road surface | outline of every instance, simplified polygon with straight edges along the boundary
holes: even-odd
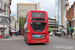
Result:
[[[49,43],[45,44],[40,44],[30,45],[26,44],[23,38],[23,36],[18,36],[20,37],[12,37],[8,39],[3,39],[5,40],[1,39],[0,40],[0,50],[75,50],[75,40],[67,39],[59,37],[54,36],[50,36],[50,38]]]

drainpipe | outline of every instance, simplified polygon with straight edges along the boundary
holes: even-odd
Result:
[[[74,37],[75,35],[75,2],[74,4]]]

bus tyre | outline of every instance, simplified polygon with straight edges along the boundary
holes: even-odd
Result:
[[[26,37],[26,42],[28,45],[27,39]]]

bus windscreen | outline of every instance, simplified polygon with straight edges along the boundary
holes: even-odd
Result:
[[[44,30],[46,26],[46,23],[44,22],[31,22],[30,24],[33,30],[37,32],[40,32]]]
[[[45,17],[45,13],[32,13],[32,17]]]

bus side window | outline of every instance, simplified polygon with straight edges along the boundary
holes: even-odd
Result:
[[[25,33],[25,28],[24,30],[24,35]]]
[[[26,17],[26,22],[28,19],[28,14]]]
[[[27,27],[24,32],[25,32],[26,35],[27,33]]]
[[[25,28],[24,33],[27,34],[27,26],[28,22],[25,23]]]

